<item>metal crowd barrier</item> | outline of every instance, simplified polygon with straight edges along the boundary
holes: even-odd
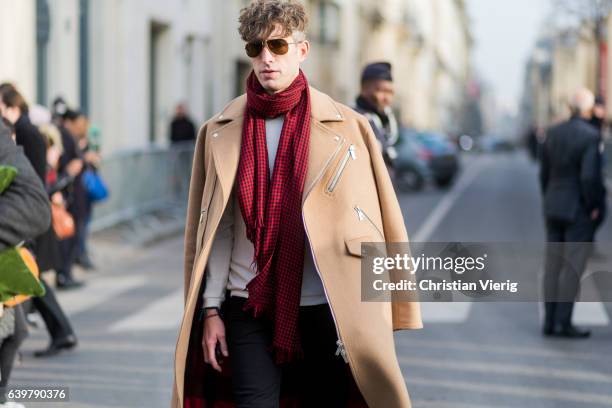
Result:
[[[105,158],[100,168],[100,172],[110,191],[110,195],[107,200],[94,206],[93,217],[90,226],[92,231],[100,230],[138,217],[151,212],[167,209],[186,209],[194,148],[194,143],[186,142],[164,148],[158,147],[151,147],[143,150],[125,151]]]

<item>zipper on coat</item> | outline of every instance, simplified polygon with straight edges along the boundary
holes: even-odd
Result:
[[[380,237],[381,241],[384,241],[384,236],[380,230],[376,225],[369,217],[361,207],[357,206],[353,207],[357,213],[359,220],[362,221],[365,219],[375,228]]]
[[[344,360],[346,364],[347,362],[348,364],[348,358],[346,350],[343,343],[339,338],[336,343],[338,347],[335,354],[337,356],[341,355]]]
[[[308,243],[313,259],[313,263],[321,281],[325,296],[329,306],[337,336],[337,344],[339,348],[342,343],[343,357],[348,364],[348,356],[343,344],[338,328],[337,319],[329,298],[329,296],[321,275],[311,243],[310,237],[306,225],[304,217],[303,204],[302,207],[302,220]],[[320,179],[323,175],[327,167],[333,160],[338,153],[344,141],[342,141],[326,163],[323,170],[313,182],[307,191],[303,201],[304,202],[312,190],[314,186]]]
[[[310,242],[310,239],[304,218],[304,214],[302,210],[302,218],[306,234],[313,260],[314,265],[318,275],[322,282],[322,288],[323,286],[325,296],[329,306],[334,323],[334,326],[336,330],[337,338],[338,339],[336,343],[338,346],[336,353],[336,355],[341,354],[345,362],[348,363],[348,356],[341,338],[338,328],[337,320],[333,308],[329,299],[328,293],[319,270],[312,246]]]
[[[355,148],[355,144],[351,144],[348,149],[346,154],[343,158],[339,168],[330,182],[327,188],[327,192],[329,193],[333,192],[345,168],[348,163],[349,159],[356,160]]]

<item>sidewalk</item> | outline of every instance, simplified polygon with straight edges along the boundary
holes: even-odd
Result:
[[[103,246],[110,243],[116,245],[138,247],[148,247],[167,238],[182,235],[184,231],[186,212],[184,208],[175,207],[149,213],[140,217],[123,222],[108,228],[93,232],[90,239],[97,252],[99,246]]]

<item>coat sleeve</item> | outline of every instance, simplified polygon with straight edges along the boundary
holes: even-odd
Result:
[[[205,279],[205,287],[203,295],[203,301],[204,307],[220,307],[225,298],[225,294],[229,276],[231,259],[234,237],[233,233],[234,219],[234,197],[230,196],[228,203],[222,216],[213,242],[211,248],[207,263]]]
[[[198,227],[200,213],[202,194],[206,178],[205,169],[205,145],[206,139],[207,123],[199,131],[194,152],[189,192],[188,205],[185,228],[184,251],[184,301],[186,301],[190,283],[196,250],[197,231]]]
[[[380,149],[377,139],[369,123],[365,117],[360,117],[359,124],[369,152],[380,204],[385,238],[387,244],[391,243],[408,243],[409,240],[400,206]],[[418,329],[423,327],[421,316],[420,305],[419,301],[406,301],[392,300],[393,330],[412,329]],[[408,271],[391,274],[391,280],[396,281],[403,279],[414,280],[414,276]],[[403,244],[401,248],[409,248],[407,244]],[[391,245],[392,248],[397,248],[397,245]]]
[[[24,154],[21,147],[17,147],[11,140],[0,135],[0,164],[14,166],[17,170],[17,174],[12,182],[0,196],[0,250],[16,245],[21,242],[35,238],[43,233],[49,228],[51,220],[50,209],[50,204],[45,190],[40,179]]]
[[[601,187],[600,186],[601,165],[599,159],[599,142],[597,138],[594,138],[588,142],[583,154],[581,161],[580,177],[581,183],[581,191],[586,208],[590,211],[598,207],[598,198]]]

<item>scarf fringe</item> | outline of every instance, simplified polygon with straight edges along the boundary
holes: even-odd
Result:
[[[276,364],[284,364],[291,363],[304,358],[304,354],[303,350],[291,350],[273,345],[269,347],[269,351],[273,354],[273,358]]]
[[[248,301],[247,301],[243,307],[243,311],[247,312],[251,310],[253,311],[253,316],[256,318],[267,316],[268,314],[266,310],[263,305],[258,304],[254,304]]]

